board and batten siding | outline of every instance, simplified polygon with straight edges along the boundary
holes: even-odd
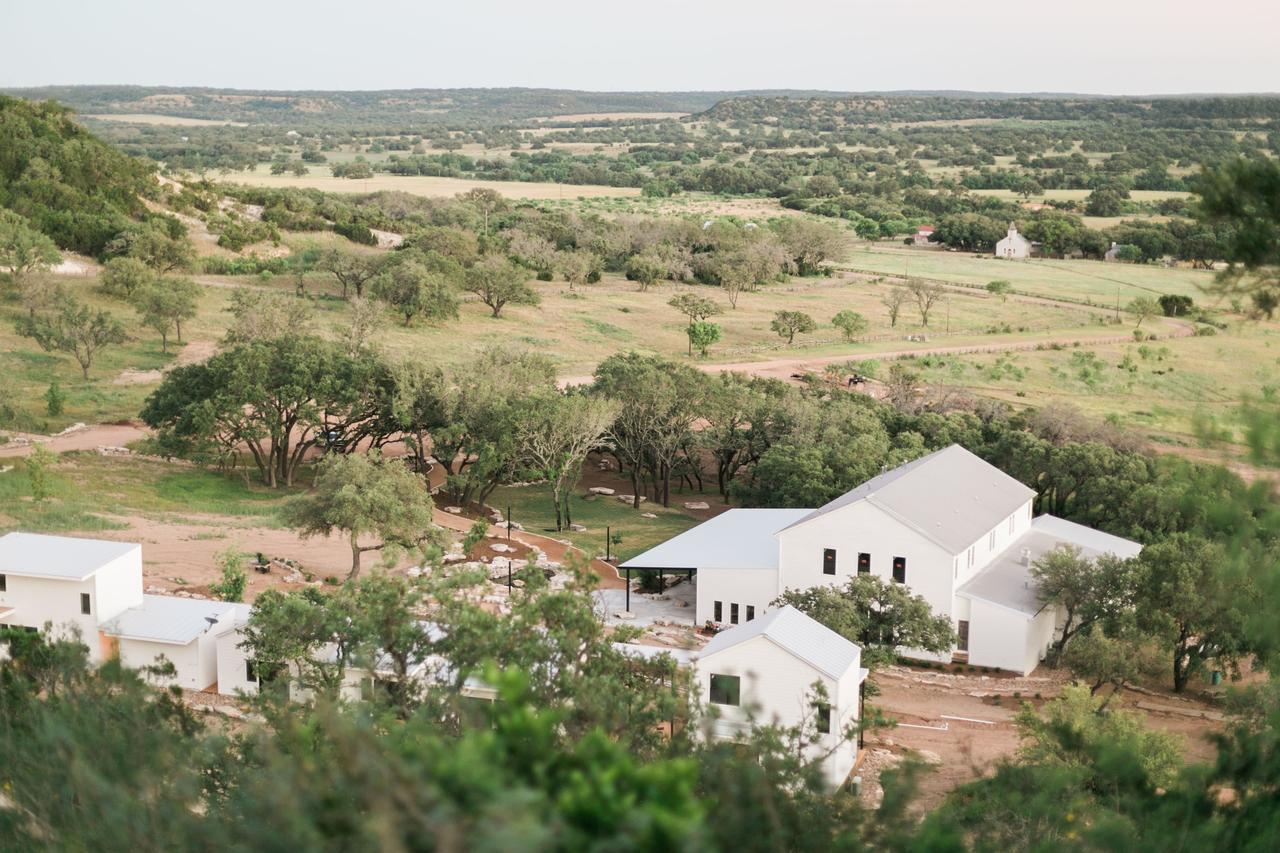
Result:
[[[730,604],[739,604],[740,623],[746,622],[746,606],[753,606],[757,617],[761,616],[779,595],[778,572],[772,569],[708,569],[697,572],[696,624],[704,624],[708,621],[714,621],[714,601],[721,601],[723,605],[722,618],[718,621],[724,624],[730,624]]]

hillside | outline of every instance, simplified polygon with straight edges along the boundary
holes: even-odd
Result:
[[[69,109],[53,101],[35,102],[0,96],[0,207],[11,209],[24,217],[63,248],[95,255],[101,254],[109,242],[145,213],[140,197],[154,191],[149,166],[108,146],[78,124]]]

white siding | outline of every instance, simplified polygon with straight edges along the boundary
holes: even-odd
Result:
[[[238,628],[218,636],[215,641],[216,651],[216,671],[217,691],[222,694],[233,695],[239,692],[254,694],[258,693],[258,682],[247,680],[247,657],[244,649],[238,648],[244,637],[242,630]]]
[[[858,721],[860,674],[856,666],[840,680],[828,676],[778,646],[764,635],[697,660],[696,667],[700,695],[706,707],[718,709],[722,720],[729,725],[720,728],[745,727],[751,719],[760,724],[798,725],[807,718],[812,725],[815,711],[807,705],[815,681],[825,685],[831,707],[831,731],[810,749],[813,756],[835,749],[826,762],[827,782],[834,787],[844,782],[856,759],[856,742],[843,740],[842,733]],[[739,707],[709,704],[711,674],[735,675],[741,678]]]
[[[82,581],[47,578],[24,577],[9,575],[5,578],[7,590],[0,594],[0,605],[16,608],[5,621],[8,625],[29,627],[42,630],[47,622],[51,624],[53,638],[69,638],[78,629],[82,641],[88,646],[90,659],[96,662],[104,659],[98,634],[99,615],[93,597],[95,584],[92,578]],[[91,595],[91,614],[81,614],[81,593]]]
[[[143,603],[143,583],[141,547],[137,545],[133,550],[99,569],[93,577],[93,601],[94,615],[98,623],[106,622],[127,609],[139,606]]]
[[[779,594],[777,571],[765,569],[709,569],[699,571],[696,575],[696,624],[701,625],[714,620],[714,601],[722,601],[722,624],[730,624],[731,603],[739,604],[740,623],[746,621],[746,606],[755,606],[755,614],[758,618],[768,609],[770,604]]]
[[[203,683],[199,655],[199,639],[183,645],[161,643],[124,638],[120,638],[118,642],[119,656],[122,664],[135,669],[156,664],[161,655],[175,665],[176,674],[171,677],[150,677],[153,683],[164,686],[176,685],[188,690],[200,690],[210,685],[211,681]]]
[[[1056,621],[1053,611],[1047,608],[1034,617],[1006,607],[975,598],[971,606],[969,649],[969,662],[974,665],[998,668],[1025,675],[1034,670],[1043,657],[1052,639]]]

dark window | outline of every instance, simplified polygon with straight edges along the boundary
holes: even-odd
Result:
[[[754,620],[755,616],[755,607],[752,605],[746,605],[746,621],[750,621]]]
[[[906,558],[902,557],[893,557],[893,581],[899,583],[905,583],[906,577]]]
[[[819,703],[816,707],[816,724],[818,733],[828,734],[831,730],[831,710],[829,705]]]
[[[245,677],[247,682],[257,682],[258,680],[255,663],[254,660],[246,659],[245,666]]]
[[[717,622],[721,622],[723,618],[723,607],[721,601],[715,601],[713,608],[713,621]]]
[[[716,704],[738,706],[740,702],[740,676],[712,674],[710,678],[710,689],[709,702]]]
[[[832,575],[836,574],[836,549],[824,549],[823,556],[823,574]]]
[[[7,576],[0,573],[0,591],[7,591]]]
[[[739,624],[739,605],[736,603],[730,603],[730,620],[731,624]]]
[[[858,556],[858,573],[869,573],[871,569],[871,554],[862,551]]]
[[[80,602],[82,614],[91,614],[91,601],[90,594],[86,593],[80,593]]]
[[[957,649],[960,651],[968,651],[969,647],[969,632],[970,624],[968,620],[959,620],[957,633],[958,637]]]

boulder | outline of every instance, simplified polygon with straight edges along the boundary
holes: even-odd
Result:
[[[641,518],[652,519],[656,519],[658,516],[652,513],[647,512],[641,514]]]
[[[616,619],[627,621],[632,620],[636,617],[634,613],[627,611],[617,611],[613,614]]]
[[[597,486],[588,489],[589,493],[599,495],[612,496],[616,494],[615,489],[607,487]]]
[[[577,532],[586,532],[587,528],[583,525],[575,523],[571,523],[569,526],[569,530]]]
[[[489,546],[494,552],[503,553],[514,551],[515,549],[508,545],[501,543],[494,543]]]
[[[451,514],[460,515],[462,512],[462,508],[455,506],[448,506],[444,507],[444,511]]]
[[[934,752],[929,750],[920,749],[916,751],[917,756],[927,764],[935,766],[942,764],[941,756]]]
[[[691,501],[683,504],[686,509],[693,510],[708,510],[710,507],[709,503],[702,501]]]
[[[634,503],[637,496],[624,494],[620,494],[615,496],[617,500],[623,503]],[[639,496],[639,502],[643,503],[648,500],[645,496]]]

